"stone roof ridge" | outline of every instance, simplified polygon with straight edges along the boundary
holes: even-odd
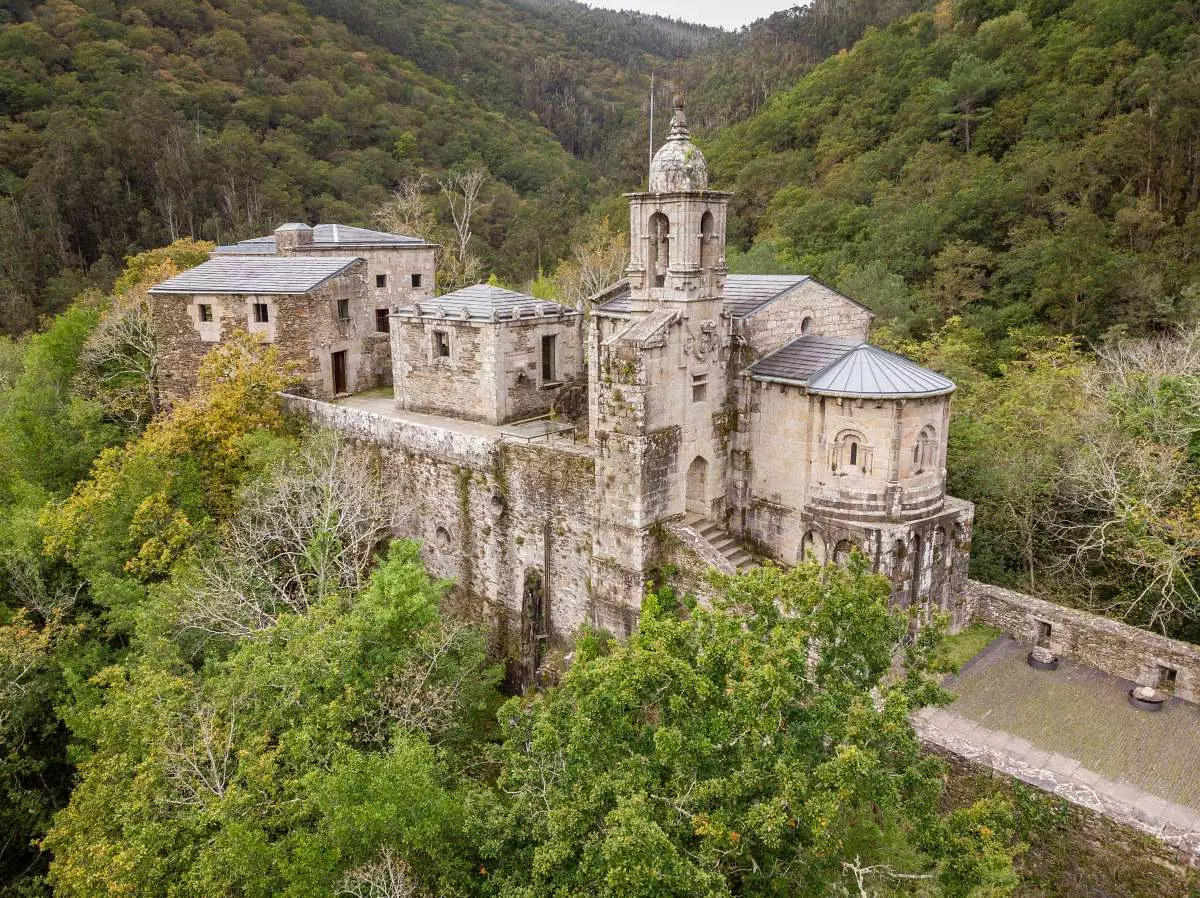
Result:
[[[663,340],[666,329],[681,317],[679,310],[656,309],[632,322],[628,327],[612,336],[605,344],[610,345],[622,342],[630,342],[645,346],[655,345]]]
[[[236,294],[259,295],[282,294],[303,294],[315,289],[353,265],[364,260],[352,257],[286,256],[246,259],[212,258],[151,288],[149,292],[157,294]]]
[[[437,309],[456,307],[458,316],[464,320],[483,319],[496,323],[524,319],[579,314],[577,310],[556,302],[541,299],[489,283],[477,283],[438,297],[434,302]],[[396,315],[428,315],[431,304],[414,302],[409,306],[396,309]]]

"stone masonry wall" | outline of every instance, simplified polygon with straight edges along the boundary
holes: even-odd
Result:
[[[296,364],[310,394],[329,398],[333,391],[331,352],[347,351],[347,378],[350,391],[362,390],[377,384],[378,341],[365,315],[358,312],[365,308],[365,263],[359,262],[307,294],[256,295],[150,294],[152,322],[162,355],[160,362],[162,395],[170,402],[190,395],[201,360],[214,346],[231,338],[236,331],[255,333],[276,347],[283,360]],[[264,303],[268,306],[268,322],[254,322],[253,304]],[[338,317],[338,302],[348,299],[352,316],[347,322]],[[211,306],[213,321],[200,322],[200,305]]]
[[[589,449],[562,443],[526,443],[496,436],[476,435],[305,398],[287,396],[286,407],[378,452],[384,479],[394,501],[393,530],[395,537],[418,539],[431,574],[455,581],[457,596],[470,610],[498,621],[515,654],[519,654],[526,579],[537,575],[543,583],[545,625],[539,632],[545,649],[566,648],[579,627],[587,622],[627,636],[636,620],[636,608],[628,608],[621,595],[593,586],[607,575],[594,573],[591,561],[595,464]]]
[[[810,334],[866,341],[872,317],[869,311],[815,280],[809,279],[763,307],[747,318],[738,320],[736,328],[750,350],[749,356],[742,359],[742,367],[750,364],[801,335],[801,325],[805,318],[814,318]]]
[[[451,318],[438,319],[399,317],[391,318],[391,335],[395,396],[400,409],[450,415],[466,419],[495,423],[498,419],[497,398],[494,386],[496,366],[496,325]],[[445,334],[449,342],[450,356],[441,358],[434,354],[435,334]]]
[[[1112,619],[1057,605],[1007,589],[974,581],[967,581],[964,587],[965,598],[973,606],[975,619],[1002,630],[1015,638],[1033,643],[1039,641],[1055,652],[1096,668],[1106,673],[1145,685],[1159,686],[1163,667],[1175,671],[1175,696],[1200,703],[1200,648],[1137,628]]]

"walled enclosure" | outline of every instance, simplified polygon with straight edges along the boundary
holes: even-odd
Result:
[[[1164,668],[1175,672],[1173,690],[1176,697],[1200,703],[1200,648],[1140,629],[1112,619],[1057,605],[1007,589],[974,581],[967,581],[964,587],[965,598],[973,608],[975,620],[991,625],[1022,641],[1044,645],[1057,654],[1071,658],[1107,673],[1143,685],[1159,687]]]
[[[357,261],[337,276],[305,294],[202,294],[165,293],[152,295],[151,317],[160,348],[161,391],[170,402],[188,396],[194,387],[200,361],[214,346],[231,338],[235,332],[252,332],[276,347],[282,359],[295,364],[310,394],[327,399],[333,395],[332,352],[347,352],[346,371],[349,391],[363,390],[379,383],[383,372],[389,370],[386,335],[374,333],[373,308],[366,297],[366,262]],[[266,304],[268,322],[254,321],[254,304]],[[344,300],[348,304],[350,319],[339,318],[339,303]],[[210,307],[212,321],[201,321],[201,306]]]

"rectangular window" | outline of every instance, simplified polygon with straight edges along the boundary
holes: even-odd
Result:
[[[449,333],[442,331],[433,331],[433,354],[435,358],[450,358],[450,348]]]
[[[543,383],[549,383],[556,382],[556,335],[544,335],[541,339],[541,357],[542,379]]]
[[[665,286],[665,275],[655,275],[654,280],[654,287],[661,287]]]
[[[212,306],[209,304],[198,304],[199,321],[204,322],[209,322],[213,321],[213,315]]]
[[[350,304],[349,299],[339,299],[337,303],[337,310],[338,318],[343,321],[348,321],[350,318]]]
[[[422,275],[418,273],[411,274],[411,286],[414,288],[420,288],[422,285]]]
[[[387,274],[375,274],[375,281],[376,287],[381,289],[386,288],[387,284]]]
[[[389,308],[377,308],[375,311],[375,330],[379,333],[388,333],[390,330]]]
[[[1162,665],[1158,665],[1158,689],[1165,692],[1174,692],[1177,682],[1177,669]]]
[[[694,375],[692,379],[692,401],[697,402],[704,401],[706,397],[707,379],[707,374],[701,375]]]
[[[269,319],[268,305],[265,303],[253,303],[253,309],[254,321],[257,323],[267,323]]]

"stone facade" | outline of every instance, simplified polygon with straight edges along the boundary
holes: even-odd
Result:
[[[975,581],[966,581],[962,593],[975,619],[995,627],[1017,639],[1045,646],[1055,653],[1068,657],[1112,675],[1143,685],[1169,689],[1175,696],[1193,702],[1200,702],[1200,650],[1196,646],[1143,630],[1112,619],[1057,605],[1020,593]]]
[[[235,332],[250,332],[275,346],[284,360],[294,364],[302,377],[305,390],[316,397],[329,398],[334,395],[334,353],[345,352],[345,392],[359,391],[390,381],[390,354],[386,334],[380,335],[374,331],[374,311],[366,290],[366,262],[355,261],[342,273],[304,294],[238,293],[151,293],[151,317],[160,352],[161,393],[168,402],[187,397],[194,387],[201,359],[216,345],[229,339]],[[266,306],[266,321],[258,321],[255,306]]]
[[[215,249],[211,258],[228,263],[286,257],[358,260],[344,275],[303,295],[255,292],[252,286],[233,293],[151,294],[154,325],[163,353],[163,395],[169,402],[187,396],[194,385],[199,362],[212,346],[228,338],[235,331],[250,331],[276,346],[285,359],[298,363],[309,394],[326,398],[392,383],[390,328],[392,307],[430,299],[435,292],[437,247],[422,241],[336,225],[309,226],[295,223],[281,226],[271,236]],[[256,321],[254,304],[267,305],[267,321]]]
[[[392,333],[393,382],[398,408],[438,413],[499,425],[548,413],[559,387],[582,376],[581,318],[574,311],[548,316],[532,316],[500,321],[456,317],[423,310],[422,314],[400,314],[393,316]],[[553,357],[548,371],[543,363],[543,340],[553,338]]]

